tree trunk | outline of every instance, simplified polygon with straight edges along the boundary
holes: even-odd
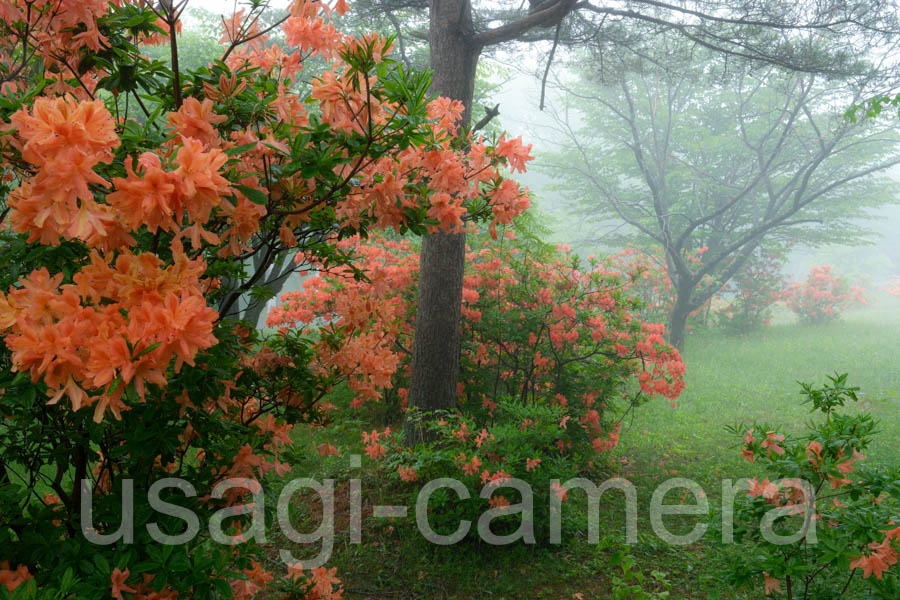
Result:
[[[422,245],[412,365],[408,403],[414,417],[406,422],[406,440],[409,445],[427,438],[415,413],[451,409],[456,406],[460,343],[460,315],[466,242],[464,234],[435,233],[424,237]],[[429,35],[431,68],[433,72],[431,92],[462,102],[465,107],[462,126],[467,126],[470,121],[478,57],[481,49],[472,40],[474,33],[469,0],[432,0]]]
[[[683,352],[685,340],[687,321],[691,311],[690,304],[690,298],[694,287],[679,287],[677,291],[676,300],[675,304],[670,315],[668,330],[669,343],[678,350]]]
[[[292,259],[286,258],[281,265],[271,265],[272,272],[268,274],[259,285],[268,288],[276,298],[278,297],[284,287],[290,276],[293,265]],[[268,302],[259,300],[250,300],[248,295],[248,305],[242,312],[241,319],[252,323],[255,327],[259,327],[259,321]],[[261,326],[265,328],[265,323]]]

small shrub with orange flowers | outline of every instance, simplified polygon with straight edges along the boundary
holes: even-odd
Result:
[[[885,287],[886,293],[890,296],[896,297],[900,297],[900,275],[891,279]]]
[[[900,476],[865,464],[865,454],[877,426],[869,414],[844,412],[845,404],[856,401],[858,388],[847,386],[847,374],[832,376],[820,389],[804,383],[801,391],[821,419],[807,435],[794,437],[762,424],[732,428],[732,432],[742,438],[742,457],[766,469],[767,477],[753,479],[734,508],[734,556],[727,580],[735,585],[760,585],[766,595],[799,599],[858,597],[890,599],[900,598],[900,580],[896,566],[900,544],[900,516],[898,512]],[[773,515],[771,535],[767,540],[759,525]]]
[[[782,273],[786,256],[782,253],[757,248],[744,266],[724,287],[719,293],[713,313],[716,326],[728,334],[741,335],[770,326],[773,308],[783,297],[787,281]]]
[[[861,286],[851,284],[844,278],[835,275],[830,264],[812,267],[805,281],[792,283],[785,291],[785,303],[790,310],[794,312],[802,323],[815,324],[830,322],[838,318],[841,312],[853,307],[866,304],[865,291]]]
[[[331,13],[347,10],[345,1],[292,0],[283,19],[263,30],[260,18],[269,2],[254,0],[225,23],[222,58],[190,74],[178,70],[176,35],[184,3],[117,0],[12,0],[0,2],[0,334],[0,597],[99,599],[248,598],[277,586],[244,506],[258,484],[214,492],[224,480],[282,476],[291,469],[280,457],[297,423],[326,423],[328,406],[321,401],[338,377],[319,368],[335,352],[292,330],[264,341],[237,321],[239,300],[260,296],[258,286],[273,265],[300,252],[324,266],[358,271],[337,240],[381,228],[415,232],[459,230],[467,219],[506,225],[529,205],[526,194],[498,169],[522,169],[530,156],[519,138],[488,143],[457,128],[462,104],[428,96],[429,75],[408,71],[387,57],[393,42],[376,35],[346,37],[332,26]],[[197,514],[200,533],[172,546],[158,543],[153,534],[181,535],[186,520],[151,509],[154,483],[169,476],[190,482],[190,489],[164,488],[159,499]],[[283,582],[294,598],[340,598],[334,571],[308,571],[295,564]],[[171,40],[172,65],[144,59],[142,44]],[[207,526],[221,509],[230,544],[215,542]],[[325,65],[319,76],[302,78],[308,58]],[[282,28],[283,45],[267,38],[276,26]],[[130,527],[123,511],[133,505]]]

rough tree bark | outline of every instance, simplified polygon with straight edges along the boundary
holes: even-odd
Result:
[[[670,315],[668,326],[668,340],[670,344],[680,351],[684,349],[687,321],[692,310],[690,304],[690,300],[694,290],[693,286],[678,290],[675,304]]]
[[[460,343],[460,317],[466,242],[465,234],[435,233],[424,237],[420,258],[420,272],[409,396],[409,406],[424,412],[451,409],[456,406]],[[469,0],[432,0],[429,37],[431,68],[433,72],[431,91],[461,102],[465,105],[462,126],[469,126],[477,63],[481,48],[473,40],[475,34]],[[416,419],[408,419],[406,426],[407,443],[414,443],[425,439],[425,433]]]
[[[424,237],[420,261],[419,289],[409,394],[409,406],[412,414],[456,407],[460,343],[460,316],[463,275],[465,264],[465,234],[438,233]],[[431,0],[429,29],[430,65],[433,72],[431,91],[461,102],[465,107],[461,126],[467,127],[470,122],[478,60],[483,48],[517,39],[530,29],[555,25],[574,9],[577,0],[548,0],[526,16],[492,29],[476,32],[472,17],[470,0]],[[405,427],[407,444],[412,444],[427,438],[416,417],[407,420]]]

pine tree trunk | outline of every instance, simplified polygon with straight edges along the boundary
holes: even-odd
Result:
[[[419,425],[416,413],[451,409],[456,406],[460,345],[460,316],[466,243],[465,234],[435,233],[424,237],[422,245],[412,366],[408,403],[414,417],[406,422],[406,438],[408,445],[429,438]],[[472,41],[474,31],[469,0],[432,0],[429,37],[431,64],[433,75],[431,91],[464,103],[463,125],[467,126],[470,121],[479,49]]]

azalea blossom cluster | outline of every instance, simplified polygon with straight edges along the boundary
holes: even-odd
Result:
[[[5,343],[12,352],[13,370],[29,372],[34,381],[42,380],[48,389],[49,404],[56,404],[65,394],[76,412],[83,406],[95,406],[94,421],[100,422],[108,409],[117,419],[127,407],[121,399],[128,386],[133,386],[141,400],[146,399],[146,384],[167,385],[167,367],[173,362],[176,374],[184,363],[193,366],[197,352],[217,343],[212,329],[219,313],[206,305],[200,280],[205,267],[203,260],[189,260],[183,253],[176,255],[175,263],[167,266],[155,255],[148,253],[136,255],[127,250],[120,253],[113,265],[94,251],[91,262],[79,271],[71,284],[62,284],[63,274],[50,275],[45,268],[33,273],[6,296],[0,295],[0,325],[6,332]]]
[[[634,376],[642,393],[675,401],[684,388],[684,365],[678,352],[664,341],[664,325],[642,321],[633,315],[630,291],[620,272],[598,261],[580,265],[565,246],[542,252],[510,239],[502,246],[486,243],[468,255],[472,273],[466,275],[463,314],[472,334],[465,337],[462,360],[474,373],[480,370],[492,377],[468,377],[464,391],[469,402],[480,402],[488,411],[499,393],[526,400],[542,397],[545,402],[565,406],[581,404],[588,414],[614,399],[616,385]],[[579,368],[565,371],[565,364],[576,363]],[[608,387],[602,381],[613,379]],[[588,418],[595,426],[598,419]]]
[[[834,320],[844,311],[852,307],[867,304],[864,288],[858,285],[852,285],[843,278],[835,275],[830,264],[811,267],[805,281],[792,283],[784,292],[784,301],[787,307],[797,315],[803,323],[822,323]]]
[[[26,61],[16,54],[16,46],[21,44],[20,37],[25,37],[30,51],[40,58],[49,70],[54,69],[60,75],[52,77],[64,88],[64,80],[70,77],[77,66],[79,53],[84,49],[99,51],[109,40],[100,30],[98,20],[108,12],[110,0],[4,0],[0,5],[0,21],[10,26],[11,39],[0,47],[0,62],[9,65],[22,65],[18,70],[13,66],[0,85],[0,91],[6,93],[19,91],[26,86],[24,82]],[[91,74],[87,78],[93,85],[98,80]],[[113,0],[119,5],[122,0]]]
[[[631,292],[642,300],[643,304],[639,312],[644,319],[653,322],[665,322],[672,309],[675,299],[674,293],[665,258],[660,250],[646,252],[630,245],[619,252],[609,256],[608,260],[613,267],[624,273],[628,273]]]
[[[701,306],[690,313],[687,330],[691,330],[691,324],[714,325],[729,333],[743,334],[755,329],[769,326],[772,307],[783,299],[786,282],[782,273],[784,255],[780,252],[757,248],[750,255],[742,267],[723,285],[719,285],[710,273],[705,274],[698,285],[702,288],[716,287],[717,291]],[[651,322],[667,322],[673,311],[676,301],[676,293],[670,276],[668,263],[662,249],[647,251],[629,246],[623,250],[609,257],[610,264],[623,272],[629,273],[631,293],[643,299],[643,306],[636,312],[644,319]],[[709,247],[705,246],[685,252],[684,258],[689,265],[701,265]]]

